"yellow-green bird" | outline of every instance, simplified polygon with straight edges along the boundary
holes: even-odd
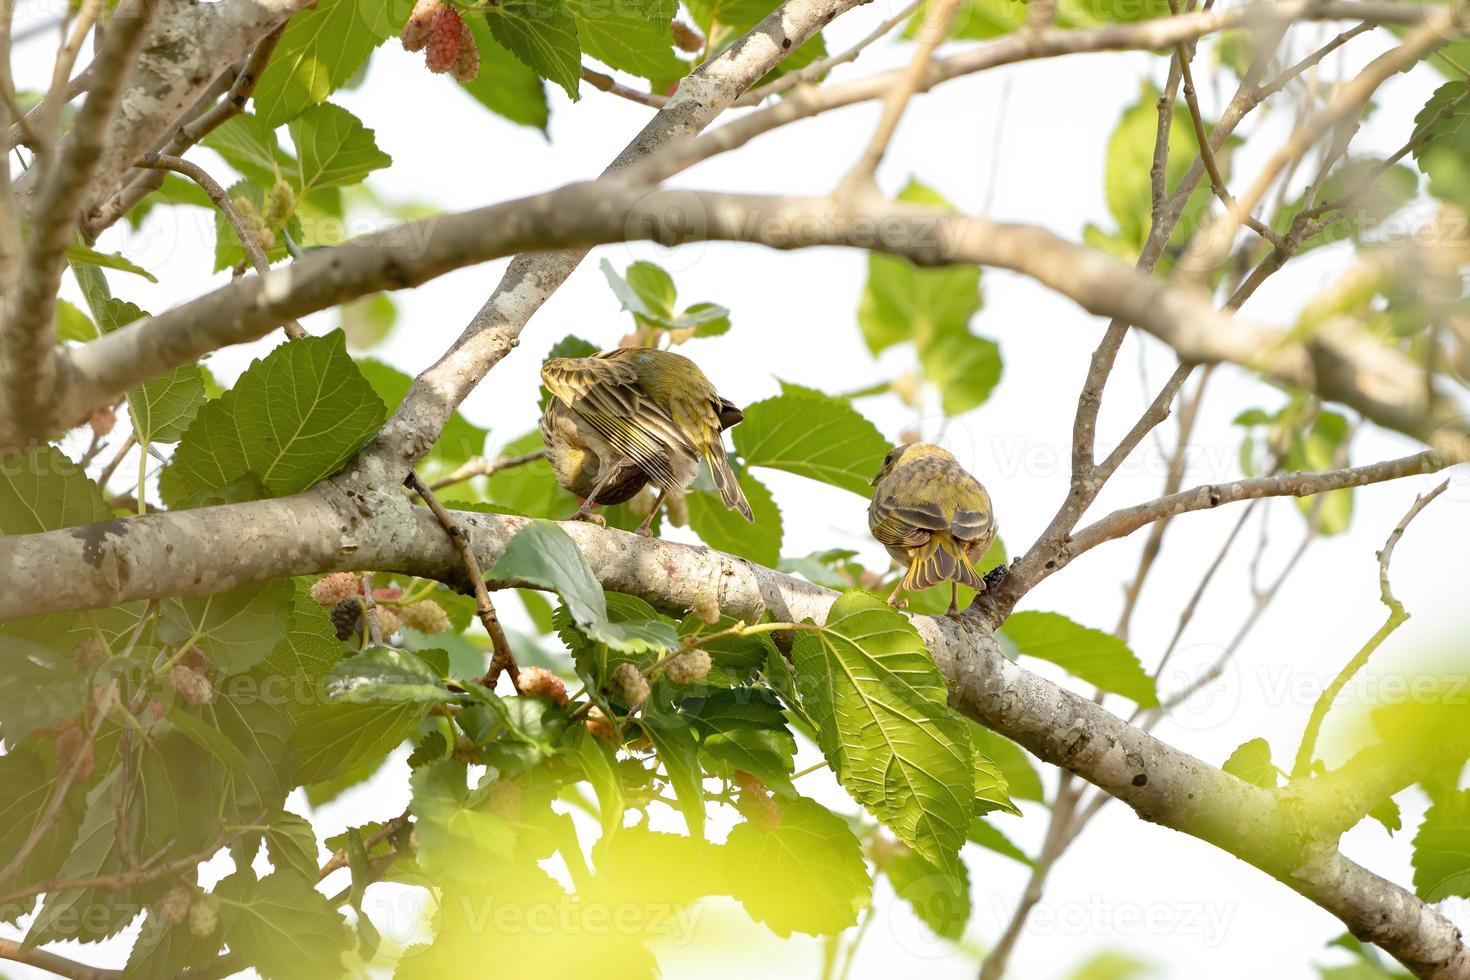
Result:
[[[918,591],[948,580],[952,587],[949,615],[957,615],[957,588],[960,583],[981,592],[986,586],[974,563],[981,559],[997,534],[991,500],[985,488],[959,464],[951,453],[933,444],[918,443],[899,447],[889,452],[872,484],[875,489],[868,515],[871,533],[907,571],[890,596],[889,604],[898,605],[900,591]]]
[[[652,348],[627,347],[580,358],[552,358],[544,364],[540,375],[552,397],[543,416],[542,433],[560,484],[586,501],[575,517],[586,518],[593,503],[610,503],[630,497],[649,481],[661,490],[654,507],[638,531],[645,534],[668,493],[680,494],[695,480],[701,460],[706,462],[723,503],[753,523],[753,513],[728,462],[721,433],[744,418],[739,408],[721,396],[694,362],[681,355]]]

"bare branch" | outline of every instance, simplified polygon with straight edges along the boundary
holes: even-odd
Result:
[[[74,237],[78,217],[105,145],[104,138],[156,3],[148,0],[120,5],[109,20],[94,70],[94,81],[72,127],[58,152],[38,171],[42,184],[32,212],[33,230],[15,288],[5,309],[3,386],[9,411],[26,430],[43,420],[55,380],[55,317],[57,288],[65,263],[65,250]]]
[[[655,108],[661,108],[667,105],[669,97],[639,90],[622,84],[612,77],[584,65],[581,69],[581,78],[601,91],[609,93],[638,104]]]
[[[33,967],[72,980],[118,980],[122,975],[122,971],[92,967],[41,949],[28,949],[21,943],[0,937],[0,958]]]
[[[1408,511],[1390,534],[1383,548],[1378,554],[1380,598],[1389,611],[1386,620],[1319,695],[1311,711],[1296,757],[1292,772],[1292,779],[1308,778],[1311,774],[1317,739],[1326,716],[1340,692],[1390,634],[1410,618],[1402,603],[1391,592],[1388,572],[1394,549],[1410,523],[1419,513],[1449,487],[1447,479],[1427,494],[1416,497]]]
[[[530,464],[545,457],[545,449],[517,456],[503,457],[493,460],[478,456],[473,457],[460,467],[430,484],[430,489],[436,491],[479,476],[489,477],[503,470]]]
[[[519,687],[519,668],[486,587],[484,575],[463,529],[416,472],[411,472],[407,483],[425,502],[459,551],[465,572],[476,599],[476,613],[492,643],[493,657],[491,668],[490,686],[501,670],[509,673],[513,683]]]

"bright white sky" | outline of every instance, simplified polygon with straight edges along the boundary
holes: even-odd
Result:
[[[1123,806],[1110,805],[1058,867],[1012,963],[1012,977],[1051,980],[1100,950],[1121,948],[1159,965],[1161,976],[1207,980],[1266,974],[1277,980],[1316,977],[1312,963],[1341,962],[1322,947],[1343,929],[1332,917],[1250,867],[1200,842],[1142,822]],[[863,347],[854,318],[865,275],[864,255],[830,248],[782,254],[752,246],[714,244],[671,251],[645,245],[601,248],[534,318],[518,349],[469,400],[465,411],[500,445],[534,425],[536,368],[547,347],[569,332],[612,346],[629,324],[595,265],[650,257],[674,272],[682,301],[714,300],[733,309],[730,334],[688,346],[725,394],[742,405],[776,393],[776,376],[836,391],[890,378],[910,366],[908,350],[890,351],[876,364]],[[1108,54],[1021,65],[955,82],[915,101],[878,176],[890,192],[915,174],[973,214],[1038,224],[1075,241],[1087,220],[1111,227],[1103,199],[1101,160],[1113,123],[1164,60],[1141,54]],[[551,140],[493,116],[391,43],[375,54],[367,85],[336,97],[370,126],[395,166],[372,177],[380,193],[458,210],[532,193],[595,175],[640,127],[652,111],[591,90],[576,104],[552,88]],[[1428,478],[1360,490],[1351,532],[1313,547],[1206,704],[1160,727],[1161,737],[1216,765],[1247,738],[1266,736],[1280,764],[1291,756],[1316,691],[1381,622],[1374,553]],[[943,439],[991,489],[1003,537],[1014,553],[1037,535],[1063,496],[1074,398],[1102,322],[1012,273],[987,272],[976,331],[1000,340],[1006,376],[988,404],[949,425]],[[1466,626],[1463,598],[1470,556],[1448,543],[1470,541],[1470,478],[1461,471],[1454,487],[1417,520],[1397,550],[1393,586],[1413,616],[1369,665],[1372,681],[1430,654],[1444,656]],[[820,194],[834,185],[868,136],[878,110],[868,104],[790,127],[678,178],[685,187]],[[750,976],[761,968],[814,977],[820,969],[821,943],[800,937],[785,943],[717,901],[700,908],[696,943],[660,951],[666,975]],[[154,217],[138,236],[112,232],[103,242],[157,273],[160,285],[114,275],[118,294],[156,312],[207,289],[214,222],[191,211]],[[1150,670],[1169,638],[1180,610],[1239,511],[1224,509],[1177,520],[1133,624],[1132,645]],[[424,368],[452,341],[498,280],[504,261],[456,272],[396,298],[402,312],[393,338],[375,353],[411,373]],[[787,554],[851,545],[877,566],[883,553],[866,535],[863,500],[839,490],[766,470],[784,514]],[[1022,608],[1059,610],[1088,625],[1111,630],[1143,536],[1095,550],[1027,596]],[[975,956],[937,943],[885,889],[853,977],[884,977],[918,967],[937,978],[974,976]],[[1282,395],[1234,370],[1217,371],[1191,450],[1188,485],[1238,477],[1232,416],[1243,407],[1279,407]],[[1257,536],[1253,523],[1190,628],[1161,689],[1178,689],[1227,642],[1250,605],[1246,566]],[[1173,366],[1167,351],[1134,339],[1123,349],[1101,416],[1100,444],[1111,447]],[[974,908],[968,941],[982,945],[997,938],[1026,879],[1020,864],[971,848]],[[1285,327],[1311,293],[1346,265],[1351,252],[1334,248],[1295,263],[1250,301],[1246,314]],[[1356,147],[1390,152],[1405,141],[1414,114],[1442,79],[1420,70],[1389,82]],[[406,772],[391,770],[317,814],[322,833],[399,812],[406,799]],[[1108,486],[1097,512],[1156,496],[1172,422]],[[1349,854],[1399,882],[1409,881],[1409,837],[1366,824],[1345,838]],[[1305,525],[1290,503],[1271,508],[1266,576],[1286,561]],[[828,29],[829,49],[843,49],[897,9],[899,0],[876,0]],[[1252,171],[1290,130],[1288,112],[1252,119],[1258,146],[1237,160],[1237,173]],[[17,56],[18,88],[37,87],[49,73],[50,41],[29,43]],[[1354,449],[1355,463],[1401,455],[1415,448],[1398,436],[1365,430]],[[408,940],[414,907],[384,887],[379,924],[387,936]],[[894,398],[859,403],[890,439],[915,420]],[[890,42],[835,73],[840,79],[899,65],[909,47]],[[1045,815],[1028,803],[1025,820],[1000,816],[996,825],[1034,853]],[[1324,65],[1328,79],[1360,66],[1388,43],[1370,35]],[[263,346],[225,351],[210,363],[231,379]],[[828,802],[843,803],[841,790],[821,772],[802,779],[802,789]],[[72,951],[98,965],[121,963],[121,945],[113,942]],[[1300,54],[1342,28],[1306,25],[1291,42]],[[1207,115],[1230,93],[1201,78]],[[1404,796],[1406,826],[1414,828],[1424,803],[1413,792]],[[209,151],[191,152],[221,177],[229,172]],[[304,322],[315,333],[336,326],[334,313]],[[938,415],[922,421],[926,437],[937,434]],[[1203,77],[1209,49],[1195,61]]]

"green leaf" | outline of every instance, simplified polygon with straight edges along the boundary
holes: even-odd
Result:
[[[177,443],[207,399],[202,372],[197,365],[190,364],[179,367],[160,377],[152,379],[127,393],[127,399],[136,434],[140,441],[155,444]]]
[[[1319,410],[1313,418],[1311,426],[1304,436],[1294,434],[1285,464],[1288,470],[1322,472],[1349,465],[1349,461],[1341,458],[1341,448],[1351,434],[1351,427],[1346,417],[1338,412]],[[1317,533],[1324,536],[1340,534],[1349,528],[1353,511],[1354,493],[1350,487],[1312,496],[1295,499],[1298,510],[1308,519],[1319,506]]]
[[[747,523],[739,513],[726,508],[717,492],[697,488],[686,495],[689,525],[707,545],[715,549],[746,558],[758,564],[773,567],[779,562],[783,531],[781,513],[767,487],[748,472],[742,472],[737,478],[755,517],[754,523]]]
[[[397,321],[398,311],[393,301],[387,293],[380,292],[359,298],[341,305],[339,326],[347,337],[349,347],[358,350],[366,350],[377,346],[387,338]]]
[[[143,277],[154,284],[158,281],[151,273],[120,255],[116,254],[103,253],[79,244],[68,245],[65,255],[68,261],[74,264],[88,265],[122,271]]]
[[[418,466],[418,472],[427,482],[432,482],[460,467],[472,457],[483,454],[488,431],[470,423],[460,412],[454,411],[442,429],[433,447]],[[389,409],[395,411],[409,391],[413,381],[410,376],[378,360],[366,359],[357,362],[357,367]]]
[[[322,188],[361,183],[372,171],[391,165],[391,157],[379,150],[374,139],[374,133],[346,109],[327,103],[310,107],[290,121],[288,127],[299,158],[295,185],[300,197]]]
[[[1367,816],[1379,822],[1391,836],[1403,828],[1402,814],[1399,806],[1392,797],[1386,797],[1367,812]]]
[[[204,144],[219,153],[229,165],[250,181],[264,188],[272,187],[278,178],[295,172],[298,166],[291,156],[281,149],[273,126],[252,113],[240,113],[227,120],[204,138]]]
[[[1141,707],[1155,707],[1158,703],[1155,681],[1146,674],[1137,658],[1126,644],[1109,634],[1077,624],[1061,614],[1045,612],[1023,612],[1012,614],[1002,627],[1002,631],[1018,648],[1021,654],[1052,662],[1077,677],[1105,691],[1130,698]]]
[[[836,601],[821,632],[798,632],[792,649],[802,705],[817,726],[818,742],[845,789],[904,842],[940,868],[954,870],[973,813],[974,753],[965,722],[948,708],[946,688],[920,637],[907,618],[871,594],[853,590]]]
[[[249,872],[237,872],[218,884],[213,894],[218,901],[222,935],[233,951],[267,980],[303,980],[339,974],[341,957],[347,946],[348,933],[342,917],[309,878],[279,871],[258,881]]]
[[[1392,166],[1377,174],[1384,161],[1376,157],[1356,156],[1343,159],[1324,181],[1316,196],[1319,203],[1345,199],[1351,202],[1344,210],[1324,216],[1333,219],[1323,230],[1303,240],[1297,253],[1343,240],[1361,241],[1364,233],[1376,227],[1392,214],[1413,200],[1417,192],[1418,178],[1412,170],[1401,164]],[[1290,229],[1293,221],[1303,208],[1304,201],[1300,198],[1282,207],[1274,225],[1283,235]]]
[[[30,534],[105,521],[112,516],[97,487],[81,468],[52,445],[42,445],[17,455],[7,454],[0,455],[0,535]],[[109,534],[117,534],[119,528],[95,528],[83,535],[84,547],[99,548]]]
[[[737,824],[728,835],[724,856],[733,892],[751,918],[763,923],[783,939],[798,931],[814,935],[834,935],[855,924],[859,912],[870,905],[872,886],[859,843],[845,820],[805,796],[778,800],[780,821],[768,829],[747,821]]]
[[[884,867],[897,897],[909,905],[915,914],[937,936],[954,941],[962,938],[971,915],[970,882],[968,870],[963,862],[959,863],[957,871],[944,871],[908,849],[893,856]]]
[[[1272,763],[1270,746],[1265,738],[1256,738],[1241,744],[1231,755],[1221,767],[1225,771],[1253,785],[1268,789],[1276,789],[1279,783],[1279,769]]]
[[[92,307],[100,333],[110,333],[134,321],[150,315],[132,303],[110,297],[101,297]]]
[[[795,737],[790,731],[779,702],[769,690],[752,686],[714,691],[709,697],[687,699],[682,706],[683,714],[692,719],[700,740],[700,753],[707,769],[725,778],[732,778],[736,769],[753,774],[769,787],[788,796],[796,796],[796,790],[791,780],[796,749]]]
[[[972,843],[1012,859],[1029,867],[1034,866],[1035,862],[1003,833],[983,818],[977,817],[970,826],[968,840]]]
[[[487,24],[481,18],[471,16],[464,21],[479,48],[480,56],[480,70],[476,79],[462,85],[474,98],[493,112],[513,122],[546,131],[549,119],[549,111],[543,82],[537,74],[491,37]]]
[[[37,729],[52,728],[64,720],[80,717],[92,691],[89,675],[78,670],[70,653],[60,653],[16,637],[6,637],[3,642],[5,683],[0,685],[0,731],[12,747]]]
[[[411,808],[416,820],[414,833],[418,843],[417,862],[427,874],[470,879],[486,874],[498,864],[508,861],[514,852],[516,833],[511,824],[482,805],[478,798],[467,792],[464,764],[446,760],[421,767],[411,775],[413,797]]]
[[[203,596],[170,597],[162,604],[159,636],[167,644],[182,645],[191,641],[200,647],[213,666],[226,675],[244,672],[264,660],[275,648],[290,618],[293,600],[293,588],[289,580],[280,579],[261,583],[247,583],[226,591]]]
[[[100,332],[94,323],[81,309],[65,300],[58,299],[56,310],[56,329],[58,342],[86,342],[97,338]]]
[[[699,748],[692,728],[686,719],[674,714],[655,714],[645,711],[638,724],[649,738],[667,775],[687,824],[690,835],[696,838],[704,837],[705,809]]]
[[[973,778],[975,806],[975,813],[979,815],[999,810],[1020,816],[1020,811],[1010,799],[1008,783],[1003,773],[996,764],[977,751],[974,758],[975,764]],[[972,725],[970,732],[975,731]]]
[[[376,432],[386,415],[383,403],[346,352],[344,335],[337,331],[322,337],[308,337],[278,346],[266,357],[251,364],[231,391],[205,404],[187,430],[164,476],[165,499],[172,503],[200,491],[218,489],[252,472],[275,497],[300,492],[339,469]]]
[[[354,703],[391,703],[404,702],[441,703],[452,699],[453,695],[439,675],[417,654],[380,646],[341,661],[326,677],[328,695],[336,701]]]
[[[1015,742],[971,721],[970,733],[978,753],[986,757],[1005,779],[1010,797],[1044,803],[1044,793],[1039,774],[1028,753]]]
[[[835,398],[786,394],[755,403],[746,409],[744,421],[732,430],[735,447],[747,466],[767,466],[835,485],[865,497],[871,497],[871,482],[890,446],[875,426],[844,401]]]
[[[535,519],[515,534],[495,566],[487,572],[488,578],[529,583],[554,590],[561,596],[578,628],[589,637],[610,647],[627,653],[673,649],[678,643],[677,634],[668,624],[656,621],[613,622],[609,619],[607,598],[587,562],[570,537],[553,522]]]
[[[757,634],[749,636],[729,636],[707,641],[701,647],[711,655],[712,668],[705,682],[711,687],[726,687],[747,684],[759,669],[766,665],[768,656],[776,650],[768,634]],[[723,615],[714,625],[705,624],[695,613],[690,613],[678,626],[680,638],[704,631],[715,633],[728,629],[736,623],[732,618]]]
[[[34,748],[13,743],[0,759],[0,853],[14,856],[41,820],[54,789],[55,764]],[[63,799],[53,828],[42,835],[35,849],[22,867],[18,876],[20,881],[41,881],[53,876],[71,851],[85,812],[86,796],[78,787],[74,787]],[[23,902],[0,906],[0,922],[12,923],[20,913],[29,911],[33,900],[28,899]]]
[[[271,129],[283,124],[313,104],[324,101],[334,91],[348,82],[364,63],[374,48],[399,30],[402,21],[395,23],[388,4],[364,4],[356,0],[319,0],[314,6],[292,17],[254,92],[256,112]]]
[[[580,727],[571,733],[568,740],[571,754],[577,759],[585,777],[591,784],[598,798],[599,810],[604,836],[612,835],[622,827],[625,808],[625,801],[614,750],[590,734],[585,727]]]
[[[581,50],[578,39],[577,23],[563,0],[505,0],[486,11],[485,16],[491,35],[502,45],[540,76],[562,87],[573,101],[578,100],[581,66]]]
[[[1428,135],[1412,152],[1418,167],[1429,179],[1428,190],[1435,198],[1470,207],[1470,129],[1470,95],[1461,77],[1438,87],[1425,105],[1415,117],[1415,139]]]
[[[1419,897],[1427,902],[1435,902],[1451,896],[1470,896],[1470,853],[1465,846],[1470,837],[1470,789],[1443,794],[1429,809],[1413,841],[1414,887]]]
[[[612,68],[655,81],[666,82],[682,77],[691,66],[674,55],[672,34],[669,23],[649,19],[631,5],[602,3],[595,0],[568,0],[567,6],[575,20],[577,36],[583,51]]]
[[[318,679],[327,674],[342,658],[342,648],[325,610],[310,599],[304,588],[297,588],[288,625],[261,668],[270,676],[285,680],[300,696],[289,699],[287,707],[293,718],[321,701],[316,695]]]
[[[291,736],[296,778],[299,784],[315,784],[350,771],[375,765],[416,730],[421,719],[427,714],[428,706],[414,701],[388,705],[336,703],[310,706],[299,715],[297,726]]]
[[[158,977],[173,977],[184,975],[186,970],[201,970],[218,956],[223,940],[217,931],[212,936],[203,938],[194,936],[187,923],[171,924],[162,919],[155,908],[150,908],[130,953],[122,974],[123,980],[151,980]]]

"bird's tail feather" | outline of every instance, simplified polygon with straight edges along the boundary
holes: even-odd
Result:
[[[712,478],[726,508],[737,510],[747,522],[754,523],[754,518],[752,510],[729,463],[723,444],[716,440],[706,453]]]
[[[940,532],[931,535],[930,540],[913,552],[909,570],[904,580],[903,587],[905,591],[918,591],[945,581],[953,581],[979,591],[984,589],[983,580],[974,567],[962,544],[946,533]]]

